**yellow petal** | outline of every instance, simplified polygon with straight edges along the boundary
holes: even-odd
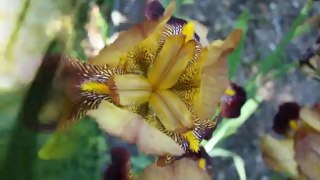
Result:
[[[90,81],[86,82],[82,84],[81,85],[81,90],[85,92],[93,92],[99,94],[109,94],[109,89],[107,85],[108,84],[101,83],[94,81]]]
[[[227,88],[229,83],[227,74],[228,72],[227,66],[227,62],[226,58],[236,47],[241,38],[242,33],[240,30],[236,30],[230,34],[224,42],[219,40],[212,43],[209,47],[209,52],[208,57],[206,62],[204,62],[204,66],[202,70],[201,79],[200,91],[195,101],[195,111],[197,115],[202,119],[207,119],[214,115],[214,113],[222,96]]]
[[[186,36],[185,42],[189,41],[193,38],[194,32],[194,27],[195,29],[194,24],[193,22],[188,22],[188,23],[184,25],[182,30],[182,34]]]
[[[196,42],[192,40],[192,41],[187,42],[181,49],[176,57],[173,60],[169,61],[172,62],[170,66],[166,68],[166,72],[164,73],[160,82],[157,86],[161,89],[167,89],[171,87],[176,84],[181,75],[185,70],[188,64],[193,58],[195,51],[196,46]]]
[[[208,50],[209,49],[205,48],[204,49],[203,48],[198,56],[198,59],[195,60],[191,63],[189,63],[184,71],[180,76],[179,79],[176,84],[172,87],[170,88],[179,91],[184,91],[193,89],[197,89],[200,87],[201,77],[201,72],[203,65],[204,61],[207,60],[208,54]],[[193,100],[192,103],[193,105]]]
[[[142,76],[138,75],[130,74],[126,74],[128,75],[117,75],[112,77],[109,81],[110,93],[112,100],[118,104],[123,105],[137,104],[141,104],[147,102],[149,98],[151,91],[151,87],[147,79]]]
[[[184,36],[170,36],[166,41],[162,49],[154,62],[154,64],[149,73],[148,78],[153,87],[156,87],[160,89],[167,89],[171,87],[176,83],[188,64],[192,59],[195,51],[196,43],[195,41],[190,41],[183,45],[184,40]]]
[[[159,84],[165,75],[168,71],[168,68],[171,68],[172,64],[174,64],[175,58],[179,52],[184,43],[184,41],[185,37],[181,35],[176,35],[167,38],[163,47],[159,54],[157,56],[154,62],[153,66],[150,70],[148,74],[148,79],[151,84],[155,87],[159,87]]]
[[[199,161],[199,167],[204,170],[205,170],[206,166],[206,162],[207,163],[205,158],[201,158]]]
[[[189,142],[190,150],[197,153],[200,149],[200,144],[199,140],[198,140],[193,132],[194,131],[189,131],[183,134],[183,135],[187,140]]]
[[[185,153],[183,149],[180,148],[178,144],[169,137],[147,124],[142,117],[136,114],[117,107],[111,103],[104,101],[99,105],[98,109],[88,111],[88,115],[94,118],[98,124],[101,129],[112,135],[120,137],[125,140],[131,143],[135,143],[139,149],[143,152],[147,154],[162,155],[170,154],[179,156]]]
[[[121,57],[135,46],[151,35],[153,33],[159,34],[159,33],[164,27],[166,23],[172,15],[175,8],[175,2],[171,2],[164,13],[163,17],[156,21],[150,20],[146,21],[141,24],[136,25],[127,31],[121,32],[115,42],[103,48],[97,56],[90,59],[89,62],[95,65],[103,65],[107,64],[111,67],[117,66]]]
[[[166,128],[166,129],[170,131],[185,132],[194,126],[194,122],[191,114],[182,100],[175,94],[172,92],[163,90],[161,91],[157,91],[152,93],[149,100],[151,106],[162,123]]]

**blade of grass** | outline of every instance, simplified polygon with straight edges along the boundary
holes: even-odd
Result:
[[[275,68],[280,65],[281,66],[282,59],[286,57],[284,53],[287,46],[295,36],[297,28],[304,22],[306,18],[308,13],[311,9],[313,5],[313,1],[312,0],[308,0],[304,6],[301,10],[298,16],[293,23],[293,24],[289,30],[286,34],[282,39],[276,49],[271,55],[266,57],[262,61],[259,65],[259,72],[260,72],[265,75],[266,74],[271,70]]]
[[[233,152],[229,151],[225,149],[220,148],[216,148],[209,152],[209,156],[212,157],[227,157],[232,158],[240,180],[244,180],[248,179],[246,177],[245,165],[244,161],[240,156]]]

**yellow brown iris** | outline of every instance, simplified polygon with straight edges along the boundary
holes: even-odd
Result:
[[[207,49],[203,49],[201,52],[196,49],[201,45],[192,38],[194,33],[193,26],[190,22],[184,26],[181,34],[176,34],[169,36],[164,40],[163,35],[157,36],[152,35],[134,48],[125,55],[121,57],[119,63],[124,69],[126,73],[121,75],[115,75],[109,81],[110,94],[113,101],[119,106],[123,106],[129,110],[139,114],[151,124],[169,135],[173,137],[178,136],[177,139],[187,140],[190,150],[197,152],[199,149],[199,140],[196,135],[192,131],[198,118],[192,110],[196,96],[199,92],[200,84],[200,71],[204,61],[206,60],[208,53]]]
[[[96,119],[101,128],[114,135],[119,136],[128,141],[144,147],[152,145],[151,152],[166,157],[165,164],[175,158],[171,155],[181,155],[185,153],[197,153],[200,149],[199,145],[201,140],[211,135],[216,123],[214,113],[228,85],[226,57],[236,46],[241,37],[241,30],[235,30],[225,41],[217,40],[203,48],[199,41],[199,37],[195,32],[195,27],[194,23],[171,17],[174,7],[172,3],[158,20],[148,20],[142,24],[136,26],[120,35],[117,41],[103,49],[98,56],[90,59],[89,64],[76,61],[70,61],[80,78],[78,78],[74,89],[78,90],[79,97],[73,102],[74,106],[73,115],[79,117],[89,110],[88,114]],[[165,135],[179,145],[178,149],[173,145],[157,143],[160,136],[164,139],[157,131]],[[163,140],[169,144],[168,140]]]

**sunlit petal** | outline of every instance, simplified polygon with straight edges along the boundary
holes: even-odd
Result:
[[[189,131],[183,134],[183,135],[187,140],[189,142],[190,150],[194,152],[198,152],[200,149],[200,143],[198,139],[197,139],[195,135],[192,131]]]
[[[194,124],[191,113],[190,112],[187,108],[183,101],[176,95],[173,93],[169,91],[156,91],[158,92],[154,92],[150,97],[150,101],[149,99],[150,104],[162,123],[169,131],[185,132],[188,128],[192,128]]]
[[[109,80],[110,94],[113,101],[120,105],[141,104],[147,102],[149,98],[151,91],[151,87],[148,81],[145,77],[138,75],[130,74],[126,74],[128,75],[118,75],[114,76]]]
[[[131,143],[136,143],[141,151],[147,154],[152,154],[163,155],[167,154],[182,155],[184,152],[173,140],[158,130],[152,127],[144,121],[142,117],[136,114],[117,107],[111,103],[105,101],[100,104],[98,109],[89,111],[88,115],[94,118],[98,123],[100,128],[109,133],[116,136],[120,137],[125,140]]]
[[[185,37],[182,35],[176,35],[170,37],[166,39],[165,43],[162,49],[155,60],[153,66],[148,74],[148,78],[149,82],[154,86],[152,87],[159,87],[159,85],[162,80],[167,74],[175,63],[175,58],[178,54],[184,43]]]
[[[165,69],[164,67],[165,72],[161,75],[161,78],[157,84],[160,90],[161,89],[167,89],[171,87],[175,84],[176,84],[181,75],[185,70],[185,69],[188,64],[192,59],[194,55],[196,45],[196,41],[190,41],[183,45],[183,46],[175,58],[168,60],[169,62],[165,64],[163,61],[161,65],[166,65]]]
[[[187,24],[183,26],[182,33],[182,34],[186,36],[185,42],[186,40],[186,42],[191,40],[193,38],[194,34],[195,30],[194,32],[195,26],[193,22],[188,22]]]
[[[209,47],[209,52],[208,59],[205,63],[201,74],[202,78],[199,95],[196,100],[195,105],[195,111],[198,116],[202,119],[207,119],[214,115],[214,113],[217,107],[221,97],[228,86],[229,83],[228,78],[227,57],[236,47],[241,38],[242,34],[241,30],[236,30],[230,34],[224,42],[220,41],[213,42]]]

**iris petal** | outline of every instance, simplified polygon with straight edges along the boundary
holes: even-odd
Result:
[[[124,105],[137,104],[141,104],[147,102],[151,93],[151,87],[148,81],[145,77],[138,75],[130,74],[126,74],[128,75],[117,75],[112,78],[109,80],[110,94],[114,102],[118,104]]]
[[[113,43],[103,48],[98,55],[90,59],[90,63],[96,65],[103,65],[107,64],[111,67],[115,67],[118,65],[119,61],[123,54],[127,52],[133,48],[142,41],[148,37],[153,33],[157,33],[163,29],[167,22],[170,18],[175,8],[175,3],[173,0],[168,6],[165,11],[161,19],[155,21],[153,20],[148,20],[141,24],[136,25],[127,31],[120,33],[118,39]]]
[[[202,119],[207,119],[214,115],[214,113],[217,107],[221,97],[223,95],[229,84],[227,72],[227,62],[226,58],[236,47],[241,38],[242,34],[242,30],[235,30],[229,35],[225,41],[221,41],[219,40],[214,42],[208,47],[209,51],[208,58],[206,62],[204,62],[204,66],[202,71],[201,78],[200,92],[196,100],[195,105],[195,111],[198,116]]]
[[[100,128],[109,133],[115,136],[121,137],[122,139],[127,141],[131,143],[136,143],[141,151],[147,154],[151,154],[166,155],[166,154],[181,155],[186,152],[180,148],[178,144],[169,137],[153,127],[146,123],[144,119],[140,116],[136,114],[120,108],[111,103],[104,101],[99,105],[98,109],[88,111],[88,115],[94,118],[98,124]]]
[[[167,89],[173,86],[178,80],[180,76],[184,71],[189,62],[192,60],[195,51],[196,45],[196,41],[189,41],[183,45],[185,39],[184,36],[172,36],[167,39],[162,49],[159,54],[155,60],[153,67],[149,73],[149,80],[151,84],[159,89]]]
[[[195,51],[196,42],[194,41],[190,41],[184,45],[181,49],[176,57],[172,60],[172,65],[166,69],[166,73],[163,75],[161,80],[158,85],[160,89],[166,89],[170,88],[175,84],[176,84],[181,75],[185,70],[185,69],[188,64],[192,59]]]
[[[192,39],[194,35],[194,27],[195,29],[194,24],[193,22],[189,22],[185,25],[184,26],[182,30],[182,35],[183,33],[186,37],[185,41],[187,42],[188,41]]]
[[[159,118],[161,122],[166,128],[167,130],[171,131],[182,132],[186,132],[186,131],[194,126],[194,122],[192,116],[190,112],[184,103],[177,95],[170,91],[163,90],[161,91],[157,91],[153,93],[152,94],[149,101],[151,106]]]
[[[148,79],[152,86],[156,88],[159,87],[159,84],[168,71],[170,70],[175,63],[173,62],[175,57],[176,57],[184,43],[185,38],[183,37],[185,36],[177,36],[179,35],[168,37],[162,49],[154,61],[153,67],[151,68],[149,73],[148,74]]]

